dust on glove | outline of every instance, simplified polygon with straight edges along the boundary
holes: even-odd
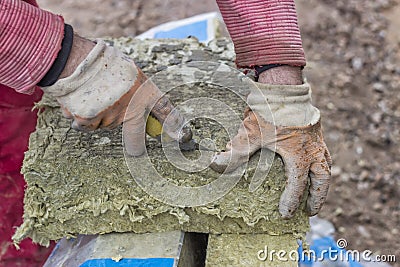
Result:
[[[310,216],[317,214],[325,201],[328,191],[330,180],[330,168],[332,161],[328,150],[323,138],[321,127],[319,110],[311,105],[311,90],[308,84],[298,85],[270,85],[257,83],[258,90],[252,90],[248,97],[249,108],[245,112],[245,118],[236,136],[226,145],[226,152],[217,153],[214,157],[210,167],[219,172],[231,172],[241,165],[248,161],[249,157],[261,148],[266,148],[276,152],[281,156],[284,162],[287,179],[285,189],[280,198],[279,211],[284,218],[289,218],[293,216],[299,205],[304,194],[308,194],[307,205],[307,211]],[[310,184],[309,192],[305,192],[309,180]]]
[[[63,113],[67,118],[73,119],[72,128],[84,131],[90,131],[100,128],[111,129],[123,123],[130,134],[124,138],[128,154],[135,156],[141,155],[145,150],[145,113],[150,111],[163,124],[163,128],[168,135],[176,140],[184,139],[186,137],[181,133],[185,120],[168,99],[144,74],[134,63],[132,59],[113,47],[107,46],[104,41],[98,40],[95,46],[70,76],[58,80],[54,85],[42,88],[44,92],[54,95],[62,107]],[[129,113],[126,113],[129,104]],[[165,120],[168,116],[173,118]]]

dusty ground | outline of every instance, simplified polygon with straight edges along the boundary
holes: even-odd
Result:
[[[382,254],[396,254],[398,262],[396,266],[400,266],[400,156],[399,152],[400,132],[400,51],[400,1],[386,0],[336,0],[300,0],[296,2],[299,13],[302,36],[308,62],[306,74],[314,89],[314,101],[322,112],[325,137],[334,160],[332,185],[327,202],[319,215],[333,222],[337,229],[337,238],[346,238],[351,249],[363,250],[367,249]],[[43,7],[64,15],[66,21],[74,25],[75,29],[83,35],[91,37],[137,35],[151,27],[170,20],[182,18],[199,13],[218,10],[213,0],[198,1],[190,0],[94,0],[90,1],[68,0],[38,0]]]

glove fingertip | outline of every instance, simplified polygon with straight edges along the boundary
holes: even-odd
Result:
[[[310,171],[311,185],[309,191],[309,195],[307,201],[307,205],[306,210],[309,216],[313,216],[317,214],[321,209],[327,197],[329,188],[330,180],[330,171],[329,162],[323,161],[319,161],[321,162],[316,162],[311,165]]]
[[[125,144],[126,153],[130,156],[134,157],[138,157],[144,154],[146,147],[144,146],[132,144]]]
[[[123,143],[125,150],[128,155],[136,157],[143,155],[146,149],[146,143],[145,122],[144,118],[142,114],[136,113],[135,117],[131,118],[123,123],[122,135],[123,139]]]
[[[101,117],[91,118],[93,119],[87,119],[76,117],[74,117],[74,119],[71,124],[71,128],[72,128],[79,131],[86,132],[94,131],[94,130],[98,129],[101,121]]]
[[[279,208],[279,213],[280,213],[282,218],[285,219],[289,219],[293,217],[296,209],[294,208],[289,207],[289,205],[283,203],[283,201],[280,201]]]
[[[90,127],[90,125],[87,125],[83,123],[78,122],[75,118],[71,124],[71,128],[78,131],[84,132],[88,132],[90,131],[95,130]]]
[[[62,114],[65,118],[69,119],[73,119],[73,114],[72,116],[71,112],[69,112],[66,108],[62,107],[61,108]]]
[[[320,210],[322,206],[323,202],[319,204],[314,202],[313,200],[309,198],[307,201],[307,204],[306,211],[309,217],[311,217],[317,214]]]
[[[71,128],[75,130],[80,130],[80,127],[78,123],[76,122],[78,121],[73,120],[71,124]]]
[[[210,165],[210,168],[219,173],[224,173],[226,170],[228,166],[229,162],[224,154],[223,155],[224,152],[220,153],[219,153],[214,156]]]
[[[281,217],[284,219],[291,219],[293,216],[293,214],[288,213],[284,211],[282,211],[280,210]]]
[[[306,211],[309,216],[313,216],[317,214],[318,214],[325,202],[327,194],[328,188],[327,188],[322,191],[313,192],[311,187],[310,191],[310,195],[308,197],[306,207]]]

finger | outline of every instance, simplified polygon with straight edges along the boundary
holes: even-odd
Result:
[[[73,119],[73,114],[72,116],[71,112],[67,111],[69,110],[65,108],[66,107],[61,106],[62,115],[66,118],[69,119]]]
[[[307,183],[308,176],[309,166],[304,165],[304,163],[300,160],[296,158],[289,158],[293,155],[288,155],[286,158],[281,155],[283,158],[285,167],[285,171],[287,178],[287,182],[284,190],[281,196],[279,204],[279,211],[283,218],[291,218],[299,206],[301,202]]]
[[[327,147],[325,148],[325,152],[324,154],[325,158],[327,161],[329,167],[331,167],[333,163],[330,153]]]
[[[110,130],[115,128],[122,124],[124,119],[124,116],[125,112],[122,112],[122,111],[118,113],[108,113],[104,114],[103,118],[100,123],[99,128],[104,129]]]
[[[134,156],[139,156],[144,153],[146,148],[145,143],[145,123],[144,116],[138,115],[129,120],[124,122],[123,135],[123,140],[126,151],[129,155]]]
[[[225,152],[219,152],[215,154],[210,165],[211,168],[216,171],[220,173],[224,173],[224,172],[228,173],[232,172],[236,169],[243,164],[248,161],[249,157],[249,154],[244,152],[240,150],[233,150],[235,149]]]
[[[317,162],[313,163],[310,168],[310,173],[311,183],[309,191],[309,195],[307,201],[307,212],[309,216],[313,216],[317,214],[321,208],[325,201],[327,196],[330,183],[330,171],[329,167],[328,162],[324,160],[325,161]]]
[[[227,151],[225,152],[220,152],[214,155],[210,167],[214,170],[220,173],[226,172],[228,173],[233,171],[243,164],[248,162],[250,156],[262,147],[261,146],[260,139],[255,137],[254,133],[251,133],[245,125],[246,121],[244,121],[239,129],[238,134],[226,145]]]
[[[75,116],[73,121],[71,125],[72,128],[79,131],[86,132],[94,131],[94,130],[98,129],[102,118],[96,117],[92,119],[83,119],[76,116]]]

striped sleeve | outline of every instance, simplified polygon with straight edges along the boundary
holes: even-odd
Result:
[[[47,72],[56,58],[61,46],[64,33],[64,22],[62,17],[40,9],[20,0],[0,0],[0,83],[8,86],[22,93],[31,93],[34,87],[42,78]]]

